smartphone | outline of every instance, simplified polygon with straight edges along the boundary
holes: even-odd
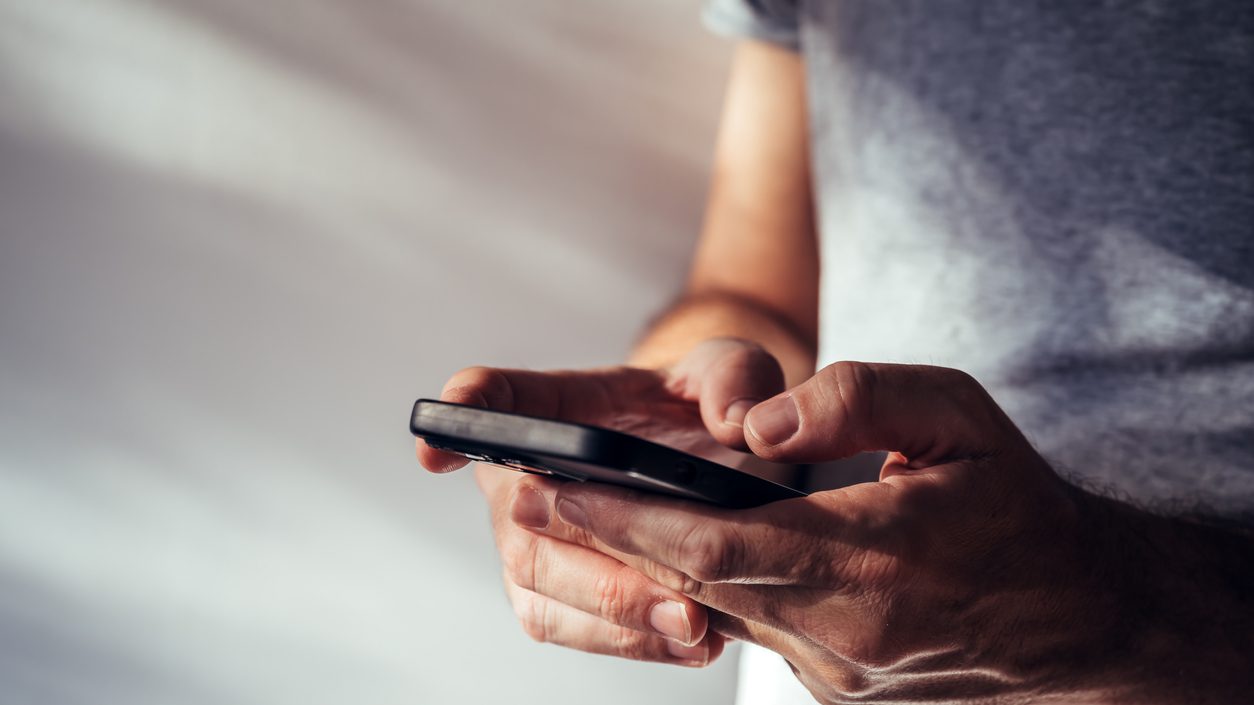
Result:
[[[409,430],[434,448],[460,454],[467,458],[525,472],[547,475],[566,480],[603,482],[733,508],[753,507],[780,500],[806,496],[804,492],[625,433],[609,429],[425,399],[415,402]]]

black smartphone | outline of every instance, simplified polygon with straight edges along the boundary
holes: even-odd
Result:
[[[411,432],[434,448],[459,454],[468,458],[526,472],[548,475],[567,480],[604,482],[734,508],[747,508],[779,500],[807,496],[804,492],[628,434],[614,430],[425,399],[415,402],[410,423]]]

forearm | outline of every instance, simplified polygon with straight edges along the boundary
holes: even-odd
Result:
[[[688,293],[656,318],[642,336],[629,360],[634,365],[649,367],[667,367],[678,361],[694,346],[704,340],[719,337],[734,337],[753,341],[761,345],[777,358],[783,369],[789,387],[802,382],[813,374],[816,354],[816,342],[807,336],[782,313],[746,297],[726,292]]]
[[[764,42],[746,41],[739,46],[733,64],[717,146],[703,230],[696,250],[685,295],[655,320],[638,342],[630,363],[650,367],[669,367],[700,342],[715,337],[734,337],[757,342],[774,355],[783,368],[789,387],[802,382],[814,372],[816,350],[819,259],[810,192],[804,70],[799,55]]]

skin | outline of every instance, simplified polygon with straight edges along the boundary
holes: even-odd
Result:
[[[693,666],[714,661],[730,637],[758,643],[783,655],[806,687],[822,702],[1052,702],[1241,703],[1252,683],[1248,654],[1254,643],[1254,547],[1247,535],[1178,518],[1164,518],[1080,490],[1061,480],[976,382],[959,371],[924,366],[838,363],[812,374],[817,314],[817,260],[808,192],[802,70],[794,55],[752,43],[739,50],[729,91],[705,228],[686,295],[645,335],[629,367],[550,372],[468,368],[450,378],[444,400],[612,427],[719,459],[740,450],[777,462],[823,461],[867,450],[891,451],[878,481],[748,510],[727,510],[605,486],[553,482],[484,466],[475,471],[491,510],[510,599],[525,630],[536,639],[596,653]],[[444,473],[466,462],[418,443],[419,458],[428,469]]]
[[[726,410],[736,400],[760,401],[813,373],[817,331],[818,253],[811,212],[802,67],[796,55],[763,43],[747,43],[737,50],[728,87],[705,222],[685,294],[649,328],[626,367],[541,373],[471,368],[456,373],[446,384],[440,399],[617,428],[689,451],[725,460],[728,449],[747,449],[740,425],[723,421]],[[725,637],[708,629],[707,608],[599,551],[562,539],[534,534],[510,518],[525,493],[524,475],[480,464],[475,476],[491,511],[496,542],[502,558],[507,593],[522,626],[534,639],[595,653],[699,667],[714,661],[723,651]],[[447,472],[466,465],[466,459],[431,449],[418,440],[417,459],[432,472]],[[661,612],[680,615],[651,620],[652,608],[670,602]]]
[[[711,629],[776,650],[820,702],[1242,703],[1252,684],[1248,653],[1254,642],[1250,542],[1239,535],[1150,514],[1081,491],[1060,479],[975,381],[959,371],[934,367],[843,362],[826,368],[804,383],[752,409],[745,418],[746,441],[756,455],[775,460],[818,460],[845,457],[864,450],[891,450],[877,481],[747,510],[724,510],[612,487],[528,481],[544,499],[546,510],[521,517],[532,531],[594,547],[710,608]],[[783,416],[796,420],[793,433],[778,432]]]

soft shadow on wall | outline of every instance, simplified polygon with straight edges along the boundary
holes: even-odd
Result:
[[[321,2],[216,0],[0,0],[0,676],[7,703],[477,702],[728,702],[732,660],[703,673],[632,664],[533,645],[517,628],[505,602],[484,513],[468,476],[428,477],[417,469],[403,421],[413,397],[435,392],[449,372],[471,363],[549,367],[611,363],[678,284],[698,222],[728,46],[700,30],[696,2]]]

